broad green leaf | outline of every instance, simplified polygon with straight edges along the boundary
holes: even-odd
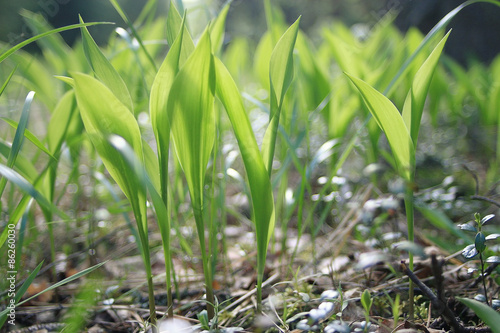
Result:
[[[475,314],[485,323],[486,323],[493,333],[500,333],[500,326],[497,324],[500,323],[500,314],[487,305],[482,303],[475,300],[464,298],[458,298],[458,300],[474,311]]]
[[[193,202],[194,209],[200,209],[203,205],[203,189],[206,169],[215,139],[215,126],[214,99],[215,79],[209,34],[206,29],[195,50],[180,70],[173,83],[169,94],[167,107],[171,126],[172,136],[177,156],[185,175]]]
[[[133,115],[127,107],[119,101],[112,91],[99,81],[87,74],[75,73],[73,77],[75,81],[75,92],[81,116],[87,132],[109,173],[117,183],[130,201],[135,214],[145,214],[145,189],[135,182],[132,176],[133,172],[120,155],[107,141],[106,137],[113,134],[123,137],[132,147],[141,160],[143,152],[141,135],[139,127]],[[140,217],[136,215],[137,222],[141,224]],[[139,227],[146,228],[143,224]]]
[[[216,57],[215,62],[217,81],[217,96],[223,104],[230,120],[238,143],[248,177],[250,188],[252,195],[253,214],[256,224],[258,239],[260,235],[267,235],[266,242],[270,239],[274,226],[274,218],[272,218],[274,210],[273,196],[270,182],[264,162],[256,141],[248,116],[246,112],[238,89],[230,74],[222,62]]]
[[[442,51],[450,33],[449,31],[439,43],[417,72],[413,80],[412,85],[405,102],[402,113],[403,119],[409,131],[415,148],[416,148],[420,126],[424,105],[433,74],[435,70]]]
[[[399,112],[392,102],[379,92],[363,81],[359,79],[346,74],[354,84],[359,91],[370,112],[386,135],[396,161],[400,175],[408,181],[411,181],[413,169],[415,152],[411,138],[406,126]]]
[[[223,105],[231,122],[234,133],[236,137],[241,154],[244,163],[250,189],[252,206],[252,215],[255,225],[258,256],[258,281],[261,281],[264,270],[268,244],[273,233],[275,224],[274,205],[272,189],[266,166],[259,149],[247,114],[244,108],[240,93],[230,74],[222,62],[217,58],[215,58],[216,78],[216,93]]]
[[[150,95],[150,107],[151,123],[156,139],[160,172],[160,180],[162,197],[167,198],[168,168],[170,137],[170,126],[167,108],[168,98],[174,79],[183,63],[186,61],[188,54],[182,50],[190,47],[189,53],[195,48],[192,42],[184,43],[184,35],[187,39],[191,38],[184,27],[185,20],[182,20],[179,34],[178,34],[154,79]]]
[[[85,26],[81,28],[83,45],[86,57],[95,74],[115,95],[132,113],[134,111],[132,100],[129,92],[124,81],[99,48]],[[83,23],[81,16],[79,21]]]
[[[16,51],[33,42],[50,35],[53,34],[73,29],[89,26],[100,24],[115,24],[108,22],[91,22],[93,23],[77,24],[71,25],[51,30],[35,36],[28,39],[24,41],[19,43],[2,54],[0,56],[0,63],[12,54],[16,52]]]

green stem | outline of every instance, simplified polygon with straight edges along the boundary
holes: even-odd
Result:
[[[168,191],[169,180],[168,177],[168,149],[167,149],[160,154],[160,165],[161,169],[160,173],[161,189],[161,194],[165,208],[167,213],[163,221],[159,221],[162,228],[161,232],[164,254],[166,277],[167,301],[167,315],[169,318],[173,318],[173,304],[171,275],[172,271],[172,261],[170,245],[170,231],[171,227],[170,214],[170,209]],[[166,146],[168,148],[168,143]]]
[[[489,306],[491,306],[488,299],[486,284],[485,280],[484,263],[483,259],[482,252],[479,253],[481,268],[481,272],[482,282],[484,290],[486,300],[486,304]]]
[[[143,247],[144,258],[144,262],[146,271],[148,288],[149,307],[150,313],[150,321],[154,332],[156,332],[156,312],[154,294],[154,288],[152,272],[151,266],[149,246],[148,238],[142,230],[140,236]]]
[[[408,241],[414,242],[414,200],[412,185],[413,187],[413,177],[412,177],[406,188],[405,199],[405,205],[407,221],[408,237]],[[413,322],[414,316],[414,284],[410,279],[409,284],[409,320]],[[410,250],[409,255],[409,267],[413,272],[413,254]]]
[[[215,302],[212,283],[212,277],[211,270],[209,262],[209,257],[207,254],[207,250],[205,246],[204,222],[203,217],[203,211],[200,204],[197,208],[193,204],[193,211],[196,223],[200,244],[205,282],[207,305],[207,309],[208,319],[210,320],[215,316],[214,307]]]
[[[256,295],[257,297],[257,314],[262,314],[262,292],[263,274],[258,274],[257,279]]]

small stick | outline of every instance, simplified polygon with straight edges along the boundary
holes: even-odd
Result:
[[[422,292],[425,295],[429,298],[431,302],[434,309],[438,311],[438,312],[448,324],[453,328],[454,332],[461,333],[465,333],[469,331],[466,328],[458,322],[450,308],[432,292],[432,290],[425,285],[406,265],[402,260],[401,265],[402,269],[404,272],[415,284]]]

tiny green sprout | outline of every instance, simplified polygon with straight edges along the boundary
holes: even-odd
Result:
[[[500,234],[491,234],[486,237],[481,228],[490,221],[495,215],[493,214],[486,215],[485,217],[481,218],[480,214],[476,212],[474,215],[474,220],[457,226],[463,230],[476,233],[474,243],[466,246],[462,251],[462,255],[467,259],[471,259],[479,254],[481,274],[485,297],[485,302],[490,306],[488,299],[485,278],[485,261],[483,255],[486,249],[486,241],[493,240],[499,238]],[[500,262],[500,257],[496,256],[491,256],[486,259],[486,263],[496,263]]]
[[[370,311],[373,303],[373,299],[371,297],[370,292],[366,289],[365,289],[361,296],[361,303],[364,309],[365,319],[366,325],[364,326],[365,328],[365,332],[367,331],[370,325]]]

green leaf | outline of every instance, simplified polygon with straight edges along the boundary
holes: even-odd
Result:
[[[33,281],[37,275],[41,268],[43,264],[43,260],[30,274],[27,279],[23,282],[22,286],[17,290],[14,299],[17,307],[19,301]],[[11,310],[7,308],[8,309],[6,309],[0,313],[0,327],[2,327],[5,322],[7,318],[7,313]]]
[[[479,253],[483,253],[486,248],[485,239],[485,235],[481,232],[480,232],[476,234],[475,241],[475,247]]]
[[[411,181],[413,170],[415,151],[410,135],[404,122],[399,112],[392,102],[386,97],[366,83],[359,79],[346,74],[359,91],[372,116],[376,119],[378,125],[384,131],[395,158],[400,175],[408,181]]]
[[[24,137],[30,141],[32,143],[39,149],[49,156],[50,158],[55,159],[53,155],[36,136],[29,129],[25,128],[24,131]],[[18,127],[19,129],[20,124],[13,120],[7,118],[1,117],[0,118],[13,128],[17,129]]]
[[[238,143],[247,174],[250,188],[252,194],[253,216],[255,220],[257,231],[257,240],[261,235],[265,235],[263,244],[267,244],[274,229],[274,203],[271,185],[263,159],[258,147],[248,116],[246,112],[238,89],[230,74],[222,62],[216,58],[215,62],[217,77],[217,96],[223,104],[230,120]]]
[[[279,108],[283,103],[283,99],[293,79],[294,70],[293,69],[293,52],[298,32],[300,17],[299,17],[282,36],[276,45],[272,53],[270,63],[270,69],[271,99],[274,95],[275,108],[273,109],[273,105],[271,103],[271,117],[277,112],[279,112],[276,108]]]
[[[147,247],[146,202],[145,188],[136,182],[133,176],[133,172],[120,154],[107,142],[107,137],[112,134],[123,137],[133,148],[139,159],[143,161],[143,150],[140,130],[136,120],[133,115],[106,86],[91,76],[79,73],[74,73],[73,77],[75,81],[75,89],[77,101],[85,128],[91,140],[109,173],[120,187],[131,203],[139,230],[144,247]]]
[[[167,16],[167,41],[170,47],[172,48],[177,38],[181,31],[182,31],[183,36],[181,40],[182,46],[180,46],[181,56],[180,54],[181,64],[182,65],[186,59],[190,56],[194,49],[194,43],[185,23],[186,19],[186,15],[184,15],[184,18],[180,15],[173,3],[171,2],[169,10]],[[169,53],[173,51],[170,49]]]
[[[40,192],[36,190],[34,186],[18,173],[12,169],[0,163],[0,173],[6,180],[10,181],[14,184],[23,192],[27,194],[37,201],[38,204],[45,209],[54,213],[60,217],[64,219],[70,219],[64,212],[60,210],[53,204],[43,196]],[[5,242],[7,238],[6,227],[0,236],[0,249]],[[17,221],[13,222],[17,224]]]
[[[145,47],[141,37],[140,36],[134,26],[134,25],[127,15],[116,0],[109,0],[109,1],[123,20],[127,25],[131,31],[133,35],[139,44],[141,50],[143,51],[152,67],[155,71],[156,73],[157,69],[154,60]]]
[[[275,226],[274,205],[272,189],[266,166],[257,144],[254,134],[239,91],[229,72],[221,61],[215,57],[216,81],[216,93],[225,108],[235,134],[244,164],[250,189],[252,205],[252,215],[255,225],[258,256],[258,280],[262,281],[262,276],[264,271],[267,248]]]
[[[30,297],[16,304],[16,306],[19,306],[39,296],[44,293],[55,289],[66,284],[75,280],[97,269],[107,263],[107,261],[100,263],[93,266],[85,269],[75,274],[56,283],[49,287]],[[1,316],[8,312],[8,308],[0,313],[0,317]]]
[[[115,95],[132,113],[134,111],[131,97],[125,83],[114,67],[113,67],[109,61],[101,51],[88,31],[87,27],[82,27],[81,29],[84,52],[87,59],[95,74]],[[80,16],[80,23],[84,23]]]
[[[215,127],[214,100],[215,78],[213,66],[213,59],[208,31],[205,31],[193,53],[180,70],[173,83],[168,99],[167,109],[168,109],[173,141],[178,159],[186,177],[191,196],[194,209],[201,209],[203,205],[203,189],[206,169],[215,138]]]
[[[155,135],[157,146],[160,174],[160,182],[162,197],[167,198],[168,171],[170,136],[170,126],[167,108],[168,98],[174,79],[183,63],[187,60],[188,52],[192,53],[194,46],[193,42],[184,42],[184,35],[189,41],[191,37],[187,33],[185,26],[185,20],[182,20],[179,34],[178,34],[154,79],[150,95],[150,112],[152,128]],[[188,47],[188,51],[182,52]]]
[[[36,179],[38,175],[38,171],[30,160],[20,152],[17,157],[13,168],[18,172],[25,178],[32,183]],[[11,149],[11,145],[3,140],[0,140],[0,154],[7,159],[10,153]]]
[[[16,51],[33,42],[50,35],[56,33],[73,29],[89,26],[100,24],[115,24],[110,22],[91,22],[93,23],[77,24],[71,25],[51,30],[35,36],[28,39],[24,41],[19,43],[2,54],[0,56],[0,63],[12,54],[16,52]]]
[[[270,83],[270,122],[265,134],[262,146],[262,153],[264,157],[264,161],[267,166],[268,174],[271,175],[277,133],[279,125],[280,115],[283,103],[284,97],[293,79],[294,70],[293,65],[293,52],[298,32],[300,16],[282,36],[276,45],[271,55],[269,71]]]
[[[16,65],[17,66],[13,69],[0,89],[0,96],[1,96],[12,77],[17,69],[18,66]]]
[[[414,78],[409,92],[404,104],[402,113],[403,119],[409,131],[415,148],[416,148],[423,110],[428,91],[432,77],[445,44],[450,32],[448,32],[445,37],[441,40],[430,55],[419,69]]]
[[[52,116],[48,125],[46,138],[49,149],[54,154],[60,150],[63,143],[66,139],[67,134],[74,128],[74,123],[80,121],[78,112],[76,106],[76,101],[74,91],[70,90],[63,95],[53,112]]]
[[[500,314],[491,308],[487,305],[482,303],[475,300],[464,298],[458,298],[458,300],[468,307],[473,310],[476,315],[491,329],[493,333],[500,333],[500,326],[497,324],[500,323]]]
[[[228,11],[230,6],[230,2],[227,2],[221,10],[218,15],[215,21],[210,27],[210,36],[212,44],[212,50],[214,54],[219,54],[223,44],[224,40],[224,32],[226,19]]]
[[[369,312],[371,308],[373,302],[369,291],[366,289],[365,289],[362,294],[361,297],[361,302],[366,312]]]

